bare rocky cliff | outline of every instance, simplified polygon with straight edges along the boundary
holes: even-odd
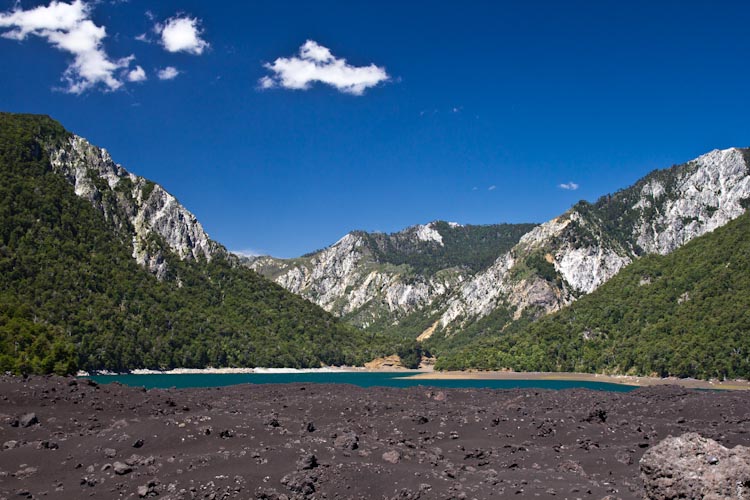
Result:
[[[454,223],[436,221],[426,224],[413,226],[394,234],[371,233],[355,230],[324,250],[296,259],[258,258],[250,264],[252,268],[290,290],[361,327],[396,325],[406,316],[415,314],[427,317],[433,315],[444,307],[443,302],[462,282],[474,275],[477,269],[470,266],[476,261],[486,260],[487,265],[518,241],[519,237],[535,225],[531,224],[485,226],[464,226]],[[472,252],[477,254],[476,260],[472,256]]]
[[[461,284],[448,302],[447,309],[440,318],[441,326],[447,327],[457,321],[465,323],[484,316],[500,305],[512,307],[516,318],[532,307],[539,313],[548,313],[559,309],[581,295],[590,293],[617,273],[633,260],[646,253],[667,254],[691,240],[725,224],[743,213],[750,197],[750,180],[747,150],[732,148],[725,150],[714,150],[686,164],[651,173],[632,187],[601,199],[595,204],[581,203],[562,215],[534,229],[522,237],[517,245],[487,269]],[[549,263],[546,277],[543,262]]]
[[[386,262],[379,251],[391,242],[382,238],[373,243],[372,236],[361,232],[350,233],[329,248],[302,258],[285,260],[265,257],[255,260],[251,266],[291,291],[301,295],[330,311],[366,328],[385,315],[393,325],[411,314],[437,320],[431,330],[449,334],[504,307],[515,320],[525,315],[537,316],[558,310],[582,295],[592,292],[639,256],[650,253],[666,254],[695,238],[725,224],[744,212],[750,197],[749,150],[732,148],[712,151],[685,164],[653,172],[630,187],[592,203],[581,202],[562,215],[539,226],[528,225],[516,240],[482,268],[448,267],[439,272],[421,272],[408,265],[396,265]],[[427,254],[447,245],[446,232],[461,226],[431,223],[410,228],[396,234],[404,241],[421,242],[413,251]]]
[[[355,323],[359,326],[366,327],[383,318],[396,318],[428,306],[451,290],[466,277],[459,269],[447,269],[428,276],[415,274],[406,266],[379,262],[368,241],[361,233],[349,233],[331,246],[306,258],[284,260],[261,256],[250,265],[254,270],[271,278],[287,289],[304,297],[338,316],[356,316]],[[441,245],[438,232],[421,229],[428,226],[417,226],[415,233],[425,241],[431,241]]]
[[[107,151],[91,144],[83,138],[74,135],[61,147],[49,146],[48,151],[53,168],[64,176],[74,187],[77,195],[90,201],[117,229],[123,237],[132,239],[133,258],[159,277],[164,277],[167,269],[163,251],[171,251],[183,260],[211,259],[216,252],[225,252],[222,246],[210,239],[195,216],[159,185],[133,174],[114,162]]]

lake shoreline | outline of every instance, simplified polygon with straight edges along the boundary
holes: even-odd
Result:
[[[396,373],[403,374],[403,378],[421,380],[523,380],[570,381],[599,382],[640,387],[649,387],[663,385],[675,385],[690,389],[727,390],[736,390],[745,391],[750,390],[750,380],[705,380],[670,377],[665,378],[623,375],[613,375],[567,372],[524,372],[502,371],[436,371],[431,367],[416,369],[392,368],[393,367],[375,369],[360,367],[345,366],[339,367],[328,367],[299,369],[293,368],[210,368],[199,369],[179,368],[165,371],[145,369],[135,369],[129,375],[150,375],[261,374],[350,373]],[[125,375],[112,372],[79,372],[78,377],[85,377],[99,375]]]
[[[670,377],[666,378],[630,376],[626,375],[612,375],[566,372],[523,372],[501,371],[432,371],[412,374],[409,378],[425,380],[471,379],[476,380],[550,380],[573,381],[600,382],[641,387],[648,387],[664,385],[675,385],[690,389],[749,390],[750,390],[750,381],[744,380],[729,380],[725,381]]]

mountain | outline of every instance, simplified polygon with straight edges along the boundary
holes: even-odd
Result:
[[[247,263],[251,268],[272,279],[289,290],[302,296],[359,327],[372,329],[391,328],[412,313],[421,318],[430,315],[430,311],[439,310],[444,299],[464,281],[491,264],[497,257],[511,248],[535,224],[504,224],[476,226],[436,221],[428,224],[414,226],[393,234],[369,233],[362,231],[351,232],[330,247],[295,259],[257,258]],[[420,325],[411,337],[416,337],[423,329]]]
[[[725,150],[715,150],[684,164],[652,172],[630,187],[599,199],[596,203],[580,202],[564,214],[535,228],[521,238],[518,244],[483,271],[463,283],[450,298],[439,320],[439,326],[449,338],[457,330],[463,330],[458,335],[481,335],[502,330],[517,320],[531,320],[558,310],[584,295],[592,292],[631,262],[647,254],[667,254],[695,238],[719,227],[744,213],[750,199],[749,149],[732,148]]]
[[[249,264],[252,268],[351,323],[375,331],[387,331],[422,340],[437,355],[453,352],[477,337],[503,334],[571,304],[577,299],[596,290],[632,262],[648,254],[665,255],[743,214],[750,198],[749,149],[715,150],[684,164],[652,172],[628,188],[590,203],[582,200],[565,213],[541,225],[462,226],[441,222],[413,227],[392,235],[352,232],[327,249],[296,259],[258,258]],[[476,237],[475,231],[495,233],[493,237]],[[460,257],[446,260],[446,254]]]
[[[92,145],[83,138],[70,134],[60,145],[45,144],[45,152],[49,157],[52,170],[63,177],[73,186],[76,195],[90,202],[118,232],[132,237],[132,253],[137,262],[161,278],[165,277],[167,268],[163,252],[171,252],[182,260],[197,261],[203,259],[209,261],[217,254],[226,255],[226,251],[217,243],[210,239],[195,216],[159,185],[129,172],[119,165],[115,164],[106,150]]]
[[[159,185],[132,174],[113,162],[107,152],[66,131],[61,125],[45,116],[0,113],[0,371],[67,373],[79,368],[84,370],[221,366],[318,366],[322,364],[360,364],[378,355],[391,354],[382,338],[363,333],[239,264],[237,259],[209,237],[194,216]]]
[[[697,238],[667,255],[652,254],[635,261],[602,286],[565,309],[504,335],[478,339],[462,349],[439,359],[439,366],[446,369],[512,369],[520,371],[567,371],[707,378],[750,378],[750,218],[747,213],[721,227]]]

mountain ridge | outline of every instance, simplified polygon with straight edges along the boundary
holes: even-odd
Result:
[[[440,358],[437,367],[441,369],[465,369],[535,371],[569,371],[646,376],[733,379],[750,377],[750,268],[747,263],[750,255],[750,214],[746,212],[728,223],[698,237],[668,254],[649,254],[634,261],[601,287],[565,308],[526,325],[516,325],[503,335],[477,336],[472,342]]]
[[[72,373],[75,369],[123,371],[139,368],[254,366],[318,367],[322,364],[360,364],[397,349],[389,340],[361,332],[243,266],[219,244],[211,241],[191,214],[160,187],[125,171],[102,150],[67,132],[60,124],[46,116],[0,113],[0,371]]]
[[[633,261],[649,253],[668,253],[697,237],[725,224],[743,213],[750,198],[750,149],[729,148],[709,152],[683,164],[652,171],[631,186],[592,202],[581,201],[559,216],[539,225],[532,225],[508,248],[500,248],[494,261],[485,263],[470,271],[445,268],[442,280],[437,281],[413,268],[396,267],[374,272],[372,262],[380,263],[376,255],[368,259],[362,257],[362,248],[377,246],[365,240],[378,236],[354,230],[329,247],[296,259],[260,258],[249,265],[285,287],[360,327],[384,330],[397,330],[406,337],[428,339],[427,345],[440,352],[442,341],[452,342],[465,331],[489,317],[504,318],[505,324],[526,319],[531,320],[561,309],[596,289]],[[368,310],[368,301],[380,299],[391,314]],[[405,291],[402,280],[393,281],[393,276],[410,276],[417,287]],[[395,234],[433,230],[432,224],[412,226]],[[424,238],[436,245],[442,238],[425,231]],[[412,302],[398,303],[396,297],[410,297]],[[492,327],[499,331],[505,327],[494,322]],[[384,289],[387,299],[381,300]]]
[[[516,242],[519,237],[536,224],[463,225],[441,221],[434,221],[427,224],[414,225],[394,233],[370,233],[362,231],[351,231],[328,248],[295,259],[255,258],[248,264],[253,269],[337,315],[347,318],[356,325],[365,328],[378,324],[389,324],[417,310],[428,308],[446,292],[473,272],[473,268],[492,262],[496,256]]]

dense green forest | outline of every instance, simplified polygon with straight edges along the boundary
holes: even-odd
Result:
[[[508,251],[517,243],[521,237],[537,225],[530,223],[482,225],[453,225],[443,221],[432,222],[431,227],[441,235],[443,244],[431,241],[415,240],[408,230],[393,234],[356,232],[366,238],[377,262],[398,265],[409,265],[414,273],[427,275],[436,273],[440,270],[455,267],[464,268],[472,272],[477,272],[491,265],[499,256]]]
[[[171,273],[161,282],[132,259],[131,235],[119,233],[92,204],[76,196],[72,186],[52,169],[44,145],[61,144],[70,134],[48,117],[1,113],[0,124],[0,371],[69,373],[77,369],[123,371],[140,367],[157,368],[221,366],[259,366],[312,367],[324,364],[360,364],[376,356],[391,353],[400,348],[391,339],[375,334],[367,334],[347,325],[317,307],[234,262],[232,255],[221,253],[210,261],[184,262],[168,251],[164,252]]]
[[[438,369],[511,369],[519,371],[569,371],[707,378],[750,378],[750,214],[746,214],[726,225],[696,239],[666,256],[649,255],[637,260],[591,294],[583,297],[567,308],[537,321],[517,324],[502,335],[486,335],[468,346],[438,358]]]

